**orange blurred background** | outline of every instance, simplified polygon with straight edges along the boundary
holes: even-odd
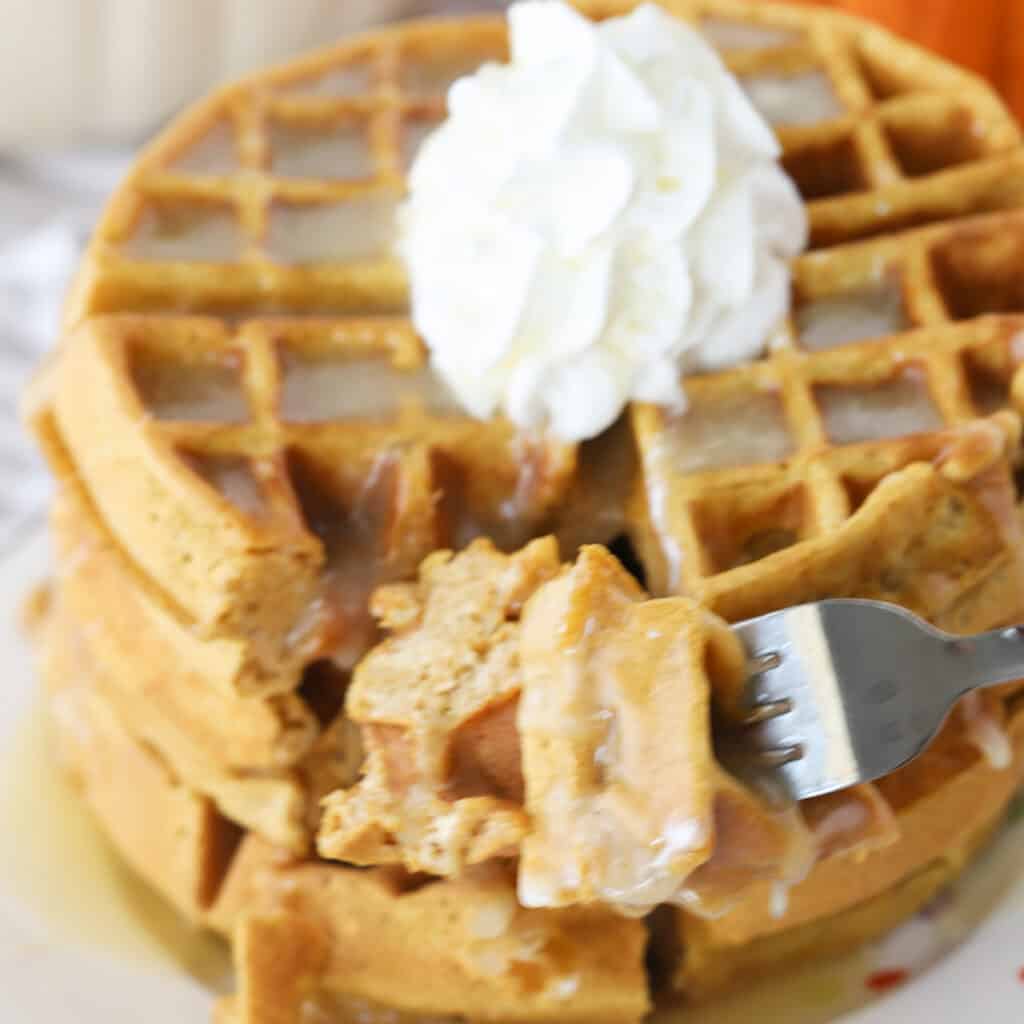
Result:
[[[799,0],[822,4],[875,20],[902,35],[990,79],[1000,90],[1020,118],[1024,121],[1024,0]]]

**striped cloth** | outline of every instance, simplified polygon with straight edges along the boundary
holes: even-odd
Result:
[[[48,494],[48,478],[20,422],[18,412],[19,397],[31,373],[55,340],[63,295],[103,199],[124,171],[127,158],[121,153],[106,153],[32,161],[0,161],[0,554],[10,549],[39,519]]]

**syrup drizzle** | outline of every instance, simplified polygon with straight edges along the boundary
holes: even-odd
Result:
[[[219,993],[230,988],[230,957],[226,944],[210,933],[188,924],[121,861],[92,818],[86,804],[58,766],[45,709],[41,701],[30,710],[0,758],[0,832],[7,838],[0,846],[0,877],[42,924],[51,944],[102,952],[142,967],[186,972],[206,988]]]

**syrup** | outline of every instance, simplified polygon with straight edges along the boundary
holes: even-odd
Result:
[[[45,710],[41,702],[32,708],[0,758],[0,833],[8,838],[0,847],[0,879],[37,918],[52,944],[104,952],[135,965],[188,973],[205,987],[219,992],[230,988],[230,957],[226,944],[214,935],[189,924],[120,861],[71,783],[65,777],[57,763]]]

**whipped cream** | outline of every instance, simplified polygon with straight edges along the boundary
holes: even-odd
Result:
[[[512,63],[486,66],[452,86],[449,118],[425,143],[411,171],[410,196],[402,211],[399,249],[409,271],[414,322],[430,348],[434,365],[466,409],[482,419],[501,411],[523,428],[545,428],[570,442],[594,436],[612,424],[630,399],[684,407],[681,373],[733,364],[761,353],[789,309],[789,261],[807,242],[806,216],[796,189],[776,161],[781,153],[772,132],[708,44],[690,27],[651,4],[624,17],[594,24],[561,2],[526,2],[509,9]]]

